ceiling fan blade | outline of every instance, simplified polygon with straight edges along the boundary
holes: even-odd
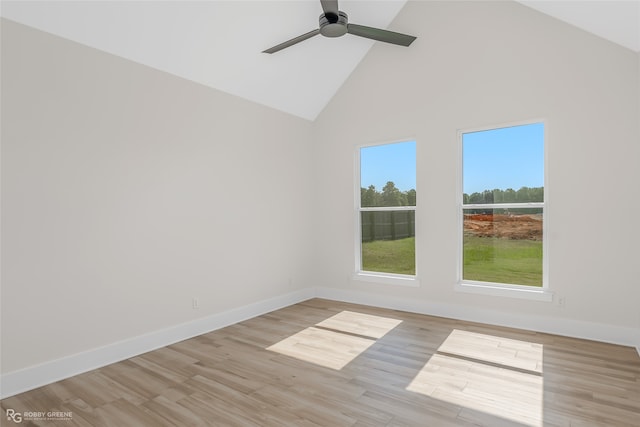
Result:
[[[409,46],[417,37],[381,29],[380,29],[354,24],[347,24],[347,32],[354,35],[388,43],[405,46]]]
[[[277,45],[268,49],[264,50],[263,53],[272,54],[286,48],[294,45],[310,38],[320,33],[320,29],[316,29],[309,32]]]
[[[339,9],[338,8],[338,1],[336,0],[321,0],[321,2],[322,8],[325,14],[325,15],[329,13],[334,14],[332,15],[338,16]]]

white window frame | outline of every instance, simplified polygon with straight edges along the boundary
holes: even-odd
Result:
[[[457,133],[458,146],[457,191],[457,281],[455,287],[455,291],[478,294],[525,299],[549,302],[553,300],[553,293],[549,290],[548,269],[549,250],[548,194],[548,128],[546,119],[533,119],[524,121],[513,122],[470,128],[459,129]],[[512,127],[542,123],[544,128],[543,139],[543,154],[544,158],[543,173],[544,201],[539,203],[509,203],[487,204],[464,204],[463,197],[463,134]],[[541,287],[522,285],[467,280],[463,280],[463,256],[464,210],[476,208],[498,209],[503,208],[527,208],[529,207],[542,208],[543,224],[543,236],[542,240],[543,250],[543,282]]]
[[[416,163],[417,161],[418,146],[416,138],[406,138],[392,141],[357,145],[355,146],[354,175],[354,218],[355,230],[354,237],[355,259],[354,273],[351,278],[356,281],[362,281],[372,283],[416,287],[420,285],[418,277],[418,248],[417,244],[418,226],[418,203],[419,196],[416,197],[416,206],[372,207],[361,207],[361,161],[360,157],[361,149],[364,148],[408,142],[416,142]],[[415,255],[416,275],[411,275],[399,274],[362,270],[362,243],[361,212],[368,211],[414,211],[416,219],[414,224],[416,240]],[[416,177],[416,195],[418,191],[417,176]]]

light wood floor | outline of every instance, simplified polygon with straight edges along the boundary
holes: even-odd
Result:
[[[640,357],[632,348],[318,299],[313,299],[115,364],[3,400],[1,406],[18,412],[51,411],[73,412],[70,420],[29,421],[25,418],[21,425],[104,426],[431,426],[640,426]],[[13,425],[3,414],[0,425]]]

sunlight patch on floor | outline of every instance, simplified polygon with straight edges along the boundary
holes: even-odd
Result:
[[[365,351],[379,339],[402,322],[401,320],[347,311],[343,311],[335,315],[301,331],[267,348],[268,350],[326,367],[337,370],[341,369]]]
[[[477,420],[479,412],[495,418],[508,420],[525,426],[543,426],[543,377],[542,372],[543,348],[541,344],[458,330],[454,330],[420,371],[406,389],[462,407],[458,417],[462,419]]]
[[[438,352],[476,359],[485,362],[498,364],[505,367],[534,372],[542,373],[543,345],[536,343],[454,329],[438,349]]]
[[[347,311],[343,311],[317,324],[317,326],[323,327],[347,333],[355,334],[376,339],[381,338],[402,322],[401,320],[355,312]]]

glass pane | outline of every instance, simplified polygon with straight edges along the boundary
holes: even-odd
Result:
[[[544,202],[544,126],[541,122],[533,124],[466,133],[462,135],[463,151],[463,204]]]
[[[463,266],[463,280],[477,281],[535,286],[543,286],[543,264],[542,231],[543,227],[542,208],[521,209],[464,209]]]
[[[365,147],[360,149],[361,207],[396,206],[416,206],[416,145],[414,141]]]
[[[382,272],[400,274],[415,275],[415,211],[404,211],[361,211],[362,261],[362,271]]]

